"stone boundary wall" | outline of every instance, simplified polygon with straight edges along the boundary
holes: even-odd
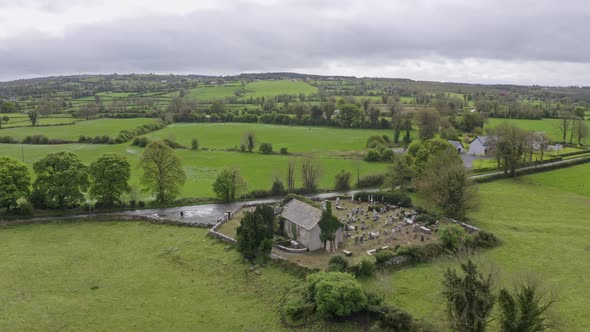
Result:
[[[471,233],[475,233],[480,231],[481,230],[477,227],[467,224],[463,222],[460,222],[454,219],[450,219],[452,223],[457,224],[463,227],[467,232]]]

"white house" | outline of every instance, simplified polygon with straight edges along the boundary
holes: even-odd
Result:
[[[448,140],[449,143],[453,145],[456,149],[459,154],[460,152],[460,154],[464,152],[464,148],[462,144],[458,141]]]
[[[296,199],[293,199],[284,205],[280,217],[283,218],[285,235],[307,247],[309,251],[319,250],[323,248],[323,244],[320,238],[320,229],[319,224],[322,214],[322,210],[313,206]],[[336,245],[343,243],[343,233],[341,228],[336,232]]]
[[[469,149],[469,154],[484,155],[494,149],[496,145],[497,137],[495,136],[478,136],[470,142]]]

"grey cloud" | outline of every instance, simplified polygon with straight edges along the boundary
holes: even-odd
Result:
[[[238,4],[228,8],[201,10],[184,15],[126,18],[86,25],[70,26],[62,39],[37,32],[31,32],[0,41],[0,79],[31,75],[66,73],[154,72],[233,73],[256,70],[289,70],[293,68],[317,68],[330,61],[362,61],[375,66],[408,59],[432,59],[441,58],[458,60],[472,58],[511,61],[546,61],[586,63],[590,61],[590,46],[584,41],[590,26],[586,19],[590,6],[583,1],[571,1],[560,5],[552,1],[422,1],[411,1],[411,6],[367,1],[359,8],[359,2],[331,1],[317,5],[311,1],[288,2],[275,5]]]

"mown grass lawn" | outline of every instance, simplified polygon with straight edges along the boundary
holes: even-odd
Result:
[[[213,197],[212,184],[218,174],[225,168],[236,167],[240,169],[242,176],[247,181],[247,191],[263,189],[269,190],[273,180],[276,175],[285,181],[287,165],[290,158],[294,158],[297,166],[295,175],[297,188],[302,186],[301,175],[301,162],[304,157],[294,157],[279,155],[263,155],[259,153],[250,153],[215,151],[175,150],[181,159],[187,176],[187,180],[181,192],[180,197]],[[32,176],[32,163],[50,153],[60,151],[70,151],[76,153],[83,162],[88,165],[103,153],[116,152],[123,154],[128,158],[132,166],[132,178],[130,182],[135,188],[140,188],[139,181],[142,172],[138,165],[139,158],[143,152],[143,148],[139,148],[126,143],[117,145],[85,144],[41,145],[0,144],[0,155],[11,156],[21,161],[24,152],[24,161],[29,166]],[[325,157],[314,158],[321,166],[321,175],[319,181],[319,187],[323,189],[333,188],[335,175],[343,168],[356,174],[356,164],[353,160]],[[383,172],[386,167],[386,163],[369,163],[360,161],[360,172],[361,176]],[[145,199],[149,198],[149,193],[140,193],[140,198]],[[354,176],[350,184],[355,185]]]
[[[540,281],[543,286],[556,293],[558,299],[549,312],[550,317],[557,326],[559,331],[590,331],[590,318],[587,314],[590,303],[588,292],[590,288],[590,220],[590,179],[587,175],[590,170],[590,165],[585,165],[514,179],[502,180],[480,185],[481,209],[472,215],[474,224],[493,233],[504,242],[501,246],[477,255],[476,260],[482,264],[485,270],[494,271],[500,287],[508,287],[528,276]],[[367,288],[383,292],[388,302],[407,309],[413,314],[435,323],[445,321],[445,304],[441,294],[441,281],[445,267],[457,266],[454,262],[444,261],[439,263],[425,264],[405,269],[366,283]]]
[[[37,127],[8,128],[4,129],[0,129],[0,136],[10,136],[21,140],[30,135],[44,135],[51,139],[60,139],[72,141],[77,141],[81,135],[90,136],[102,136],[107,135],[114,139],[121,130],[131,130],[138,126],[154,122],[156,120],[145,118],[121,119],[109,119],[104,118],[77,122],[71,125],[59,126]],[[69,119],[41,118],[41,123],[44,120],[50,121],[57,120],[66,120],[73,123],[73,118]]]
[[[173,124],[161,130],[147,134],[147,138],[156,139],[174,138],[178,142],[189,147],[193,138],[198,139],[200,148],[220,149],[239,148],[246,133],[251,132],[255,134],[257,144],[265,142],[271,143],[274,151],[279,152],[281,147],[287,147],[289,152],[297,153],[306,152],[319,152],[340,151],[361,150],[366,148],[367,138],[372,135],[388,135],[392,140],[393,130],[349,129],[326,127],[289,126],[279,125],[236,123],[195,123]]]

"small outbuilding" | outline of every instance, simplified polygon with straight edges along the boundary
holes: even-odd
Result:
[[[287,237],[296,241],[308,248],[309,252],[323,248],[323,244],[320,238],[321,231],[319,226],[319,222],[322,216],[322,210],[309,204],[294,198],[282,206],[280,217],[282,219],[284,232]],[[341,227],[336,234],[336,246],[343,242],[343,233]],[[335,250],[339,248],[331,248]]]
[[[448,142],[454,146],[458,153],[462,154],[463,152],[464,154],[464,148],[462,144],[458,141],[448,140]]]

